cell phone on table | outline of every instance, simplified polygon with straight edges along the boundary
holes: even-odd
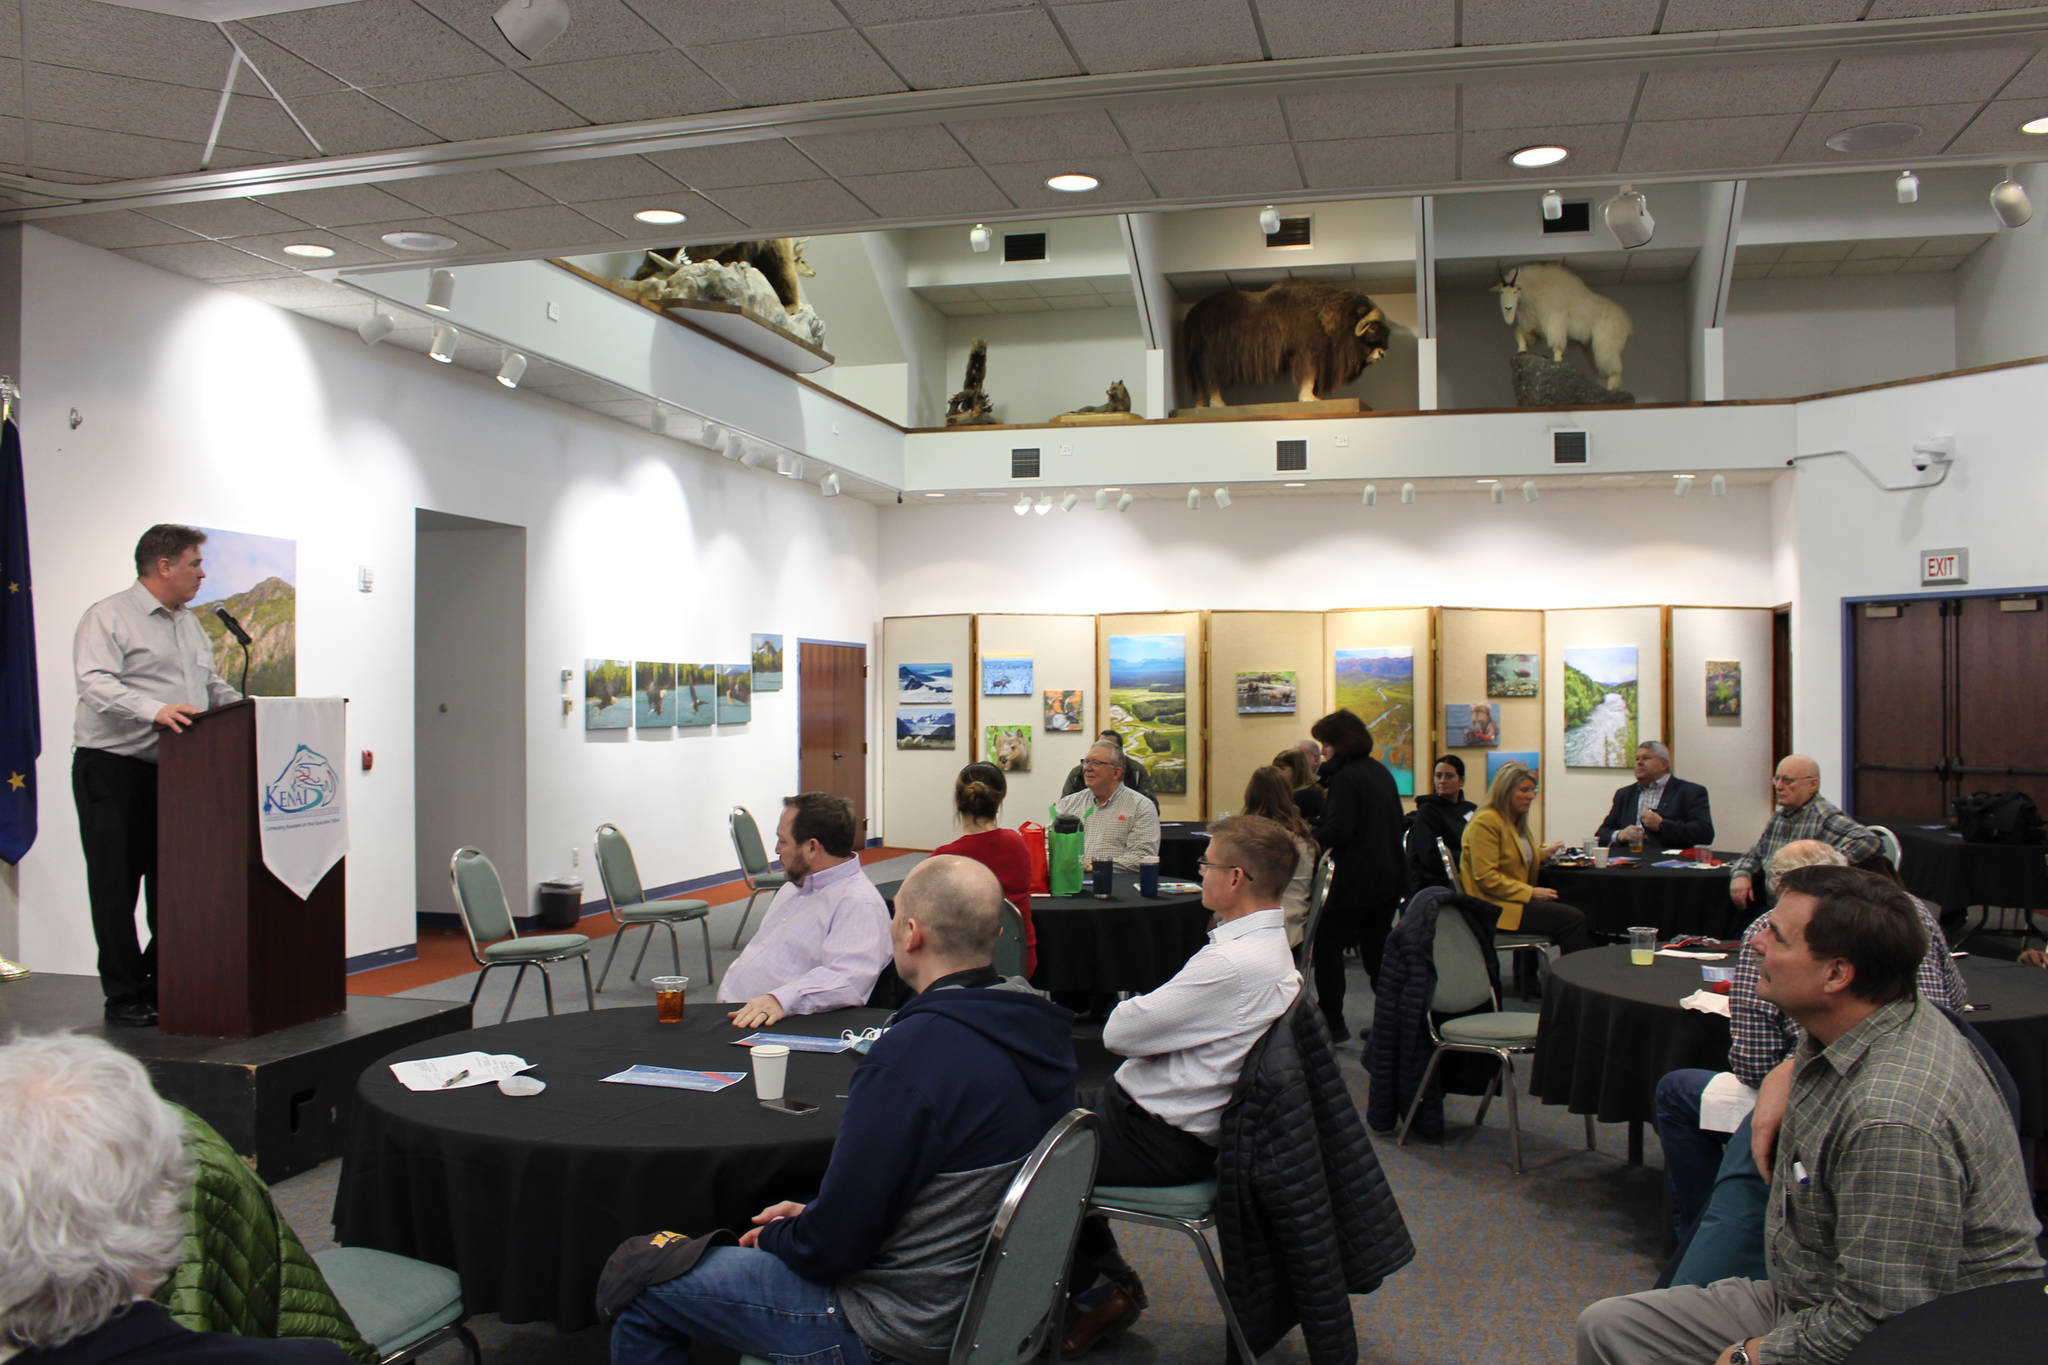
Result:
[[[818,1108],[817,1104],[786,1098],[759,1101],[761,1107],[778,1112],[794,1115],[805,1115],[815,1112]]]

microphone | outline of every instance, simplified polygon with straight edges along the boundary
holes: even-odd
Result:
[[[239,622],[222,606],[216,606],[213,613],[240,645],[247,647],[251,642],[251,637]]]

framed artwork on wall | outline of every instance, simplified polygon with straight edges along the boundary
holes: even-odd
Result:
[[[1336,708],[1350,710],[1365,722],[1373,737],[1373,755],[1394,775],[1399,793],[1406,796],[1414,794],[1414,682],[1413,649],[1401,647],[1336,650],[1335,654]]]
[[[986,760],[1005,773],[1029,773],[1031,768],[1032,727],[1028,725],[986,726],[984,746]]]
[[[750,648],[753,686],[756,691],[780,691],[783,686],[783,637],[779,634],[756,634],[752,635]]]
[[[676,722],[675,668],[673,664],[648,661],[637,661],[634,670],[634,722],[636,728],[673,728]]]
[[[1633,646],[1583,646],[1564,649],[1564,753],[1567,767],[1627,768],[1633,765],[1638,733],[1638,650]]]
[[[716,668],[706,664],[677,663],[673,666],[677,683],[677,692],[673,707],[676,726],[681,727],[707,727],[713,724],[716,712]]]
[[[1297,673],[1293,671],[1262,671],[1236,673],[1236,708],[1238,714],[1294,714],[1297,709]]]
[[[719,725],[748,723],[751,712],[751,665],[717,665],[716,721]]]
[[[1044,728],[1051,732],[1076,732],[1082,727],[1084,715],[1084,692],[1079,689],[1047,690],[1043,693],[1044,707]]]
[[[954,700],[953,665],[949,662],[899,663],[896,701],[901,705],[952,705]]]
[[[1534,697],[1539,694],[1541,661],[1538,654],[1498,654],[1488,653],[1487,658],[1487,697],[1492,698],[1517,697]]]
[[[981,660],[981,693],[987,696],[1029,696],[1033,690],[1034,660],[1028,656],[983,656]]]
[[[585,710],[586,730],[630,728],[633,722],[633,662],[626,660],[602,659],[585,659]]]
[[[1478,702],[1467,704],[1449,704],[1445,705],[1444,744],[1450,748],[1475,747],[1497,747],[1501,741],[1499,726],[1492,703]]]
[[[1125,753],[1146,765],[1156,793],[1178,795],[1188,792],[1186,729],[1186,641],[1183,635],[1112,635],[1108,643],[1110,694],[1106,728],[1114,728],[1124,739]]]
[[[1705,714],[1709,717],[1735,717],[1741,714],[1742,683],[1740,661],[1706,661],[1705,666],[1706,679],[1705,698]]]
[[[919,707],[898,708],[896,719],[896,747],[900,750],[951,750],[955,748],[955,711],[951,708]]]

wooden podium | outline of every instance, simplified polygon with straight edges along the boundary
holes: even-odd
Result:
[[[158,875],[159,879],[159,1028],[164,1033],[245,1039],[344,1012],[346,858],[339,860],[303,902],[268,870],[263,860],[257,809],[262,776],[256,772],[256,704],[248,699],[201,714],[185,732],[163,734],[159,747]]]

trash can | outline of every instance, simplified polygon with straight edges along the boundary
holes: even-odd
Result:
[[[580,917],[583,882],[581,878],[566,877],[547,880],[540,884],[538,895],[538,919],[541,927],[551,931],[574,930]]]

